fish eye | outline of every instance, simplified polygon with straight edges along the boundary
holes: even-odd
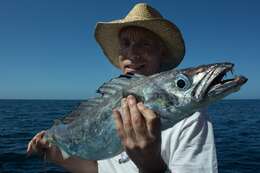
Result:
[[[184,80],[183,79],[179,79],[177,82],[177,86],[180,88],[184,88],[186,84]]]
[[[189,88],[191,85],[191,83],[188,77],[182,74],[181,74],[177,76],[175,83],[176,86],[181,89],[185,89],[184,90]]]

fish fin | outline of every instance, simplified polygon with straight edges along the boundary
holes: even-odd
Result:
[[[99,93],[104,97],[108,97],[113,95],[119,92],[123,92],[123,88],[124,89],[132,84],[137,81],[144,79],[145,77],[144,75],[134,74],[129,74],[131,73],[124,75],[120,75],[119,77],[111,79],[111,80],[105,83],[100,87],[97,89],[97,93]]]
[[[78,117],[86,112],[88,112],[92,110],[94,106],[95,107],[96,107],[104,100],[100,97],[94,97],[96,98],[91,98],[88,100],[80,103],[80,104],[75,110],[71,112],[67,115],[58,121],[61,122],[64,124],[68,124],[77,119]],[[55,126],[55,123],[54,124]]]
[[[59,119],[55,119],[53,120],[54,122],[55,127],[56,126],[62,123],[63,122]]]
[[[60,149],[63,160],[65,160],[69,158],[70,156],[68,153],[61,148],[58,149]]]
[[[92,115],[94,114],[92,110],[97,111],[96,107],[101,107],[102,104],[105,103],[106,98],[110,98],[113,95],[119,92],[123,94],[123,90],[129,86],[133,82],[138,81],[144,79],[145,76],[141,75],[133,74],[129,74],[125,75],[121,75],[118,77],[112,79],[108,82],[103,84],[102,86],[98,88],[97,93],[101,94],[100,96],[93,98],[88,99],[88,100],[81,103],[75,110],[71,112],[63,118],[55,121],[54,125],[58,125],[62,123],[64,124],[68,124],[79,118],[81,115],[94,117]]]

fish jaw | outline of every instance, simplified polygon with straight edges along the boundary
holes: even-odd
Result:
[[[218,100],[233,92],[239,91],[239,88],[248,80],[242,76],[237,77],[233,79],[223,80],[226,73],[233,70],[235,64],[229,63],[214,63],[216,64],[201,65],[201,66],[183,69],[177,70],[173,69],[169,71],[163,72],[158,75],[154,75],[154,78],[156,78],[156,85],[163,90],[168,94],[167,100],[170,100],[169,105],[171,106],[167,106],[167,112],[168,110],[172,113],[181,115],[182,114],[190,115],[199,109],[208,105],[213,102]],[[180,80],[186,84],[184,86],[180,85]]]
[[[235,64],[229,63],[218,63],[214,64],[211,64],[206,66],[198,67],[197,69],[200,73],[204,73],[204,77],[197,84],[193,91],[193,98],[198,102],[203,102],[211,100],[217,100],[222,98],[233,92],[235,92],[239,90],[241,86],[247,82],[247,78],[243,76],[237,76],[233,78],[224,80],[224,76],[229,72],[233,73],[234,65]]]

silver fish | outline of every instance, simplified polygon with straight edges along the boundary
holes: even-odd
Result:
[[[240,76],[230,79],[223,80],[226,73],[233,71],[233,63],[217,63],[215,64],[203,65],[193,68],[189,68],[178,70],[174,69],[149,76],[136,75],[125,75],[115,78],[104,84],[96,91],[101,95],[81,103],[79,107],[69,115],[49,129],[44,137],[44,139],[57,146],[61,151],[64,157],[73,156],[77,156],[83,159],[92,160],[99,160],[112,157],[124,151],[117,133],[112,116],[112,109],[116,108],[120,109],[120,103],[122,98],[131,94],[135,96],[139,101],[143,101],[145,106],[153,110],[160,116],[161,124],[161,130],[167,129],[183,119],[191,115],[195,112],[211,103],[224,97],[233,92],[238,91],[243,84],[247,81],[247,78]]]

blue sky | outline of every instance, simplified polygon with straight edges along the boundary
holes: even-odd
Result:
[[[259,44],[260,36],[260,1],[254,0],[234,0],[202,1],[172,0],[156,1],[114,0],[106,1],[97,0],[93,1],[53,0],[0,0],[0,99],[85,99],[94,95],[95,90],[104,82],[117,75],[121,72],[114,68],[107,60],[95,40],[93,35],[96,22],[101,21],[108,21],[124,17],[136,2],[147,2],[161,12],[164,17],[174,22],[182,30],[186,45],[186,54],[184,60],[178,68],[217,62],[228,61],[236,64],[235,73],[247,76],[250,81],[237,93],[233,94],[227,98],[260,99],[260,60],[259,56],[260,50]]]

